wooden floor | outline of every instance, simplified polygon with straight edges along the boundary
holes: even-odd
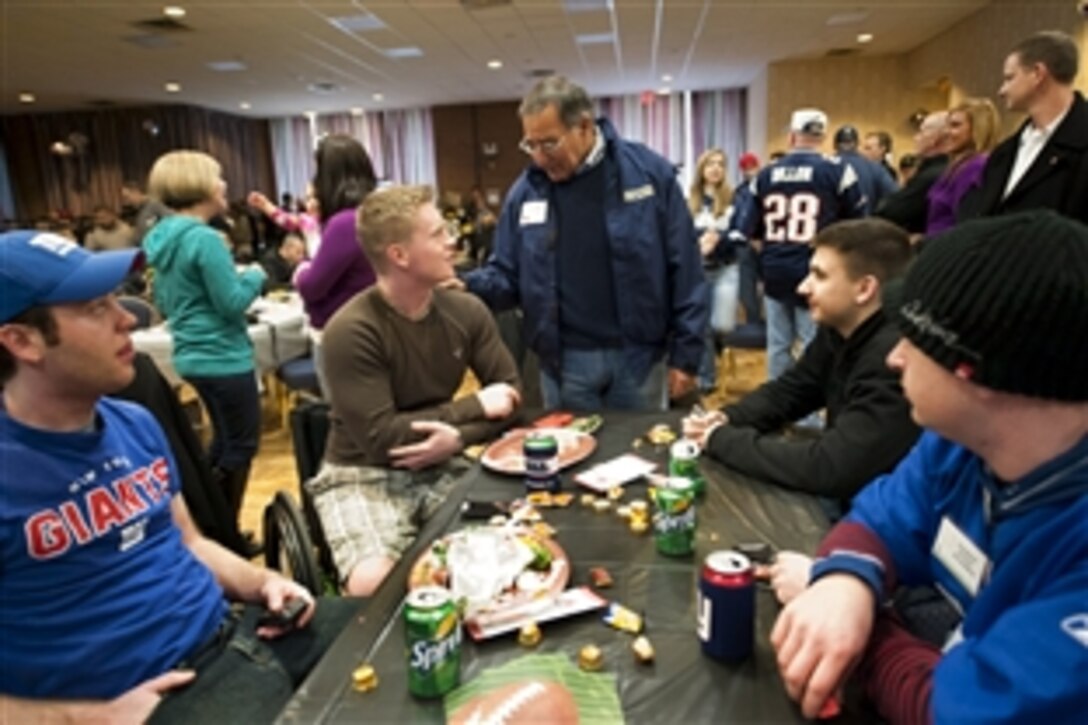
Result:
[[[263,434],[259,453],[252,470],[242,513],[242,529],[256,531],[259,535],[264,507],[278,490],[288,490],[298,497],[298,484],[290,432],[281,427],[281,417],[273,402],[266,396]],[[741,351],[732,354],[732,363],[725,354],[719,362],[718,388],[703,399],[703,406],[709,409],[716,408],[738,399],[762,383],[766,375],[765,353],[758,351]]]

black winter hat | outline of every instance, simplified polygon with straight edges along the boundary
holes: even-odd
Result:
[[[859,141],[859,134],[856,128],[850,125],[844,125],[835,132],[834,139],[834,145],[838,148],[846,146],[852,148],[857,146]]]
[[[1073,402],[1088,401],[1088,226],[1045,210],[967,222],[931,239],[904,279],[898,322],[904,336],[938,363],[963,378],[991,389],[1033,397]]]

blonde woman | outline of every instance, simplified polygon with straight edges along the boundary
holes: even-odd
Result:
[[[259,295],[267,275],[255,264],[239,274],[224,240],[207,222],[227,209],[226,188],[218,161],[203,153],[184,150],[167,153],[158,159],[150,172],[149,193],[175,213],[159,221],[143,240],[148,262],[155,272],[154,295],[157,306],[167,317],[173,337],[173,364],[178,373],[196,389],[208,412],[214,430],[209,455],[211,464],[237,519],[245,491],[250,465],[259,445],[260,411],[252,345],[247,333],[246,310]]]
[[[997,144],[999,120],[998,111],[990,100],[983,98],[969,98],[949,110],[942,150],[948,155],[949,161],[945,170],[929,190],[926,232],[927,236],[947,230],[956,224],[958,209],[963,198],[971,191],[979,187],[989,154]]]
[[[706,151],[699,157],[688,195],[688,203],[694,222],[709,293],[710,325],[707,336],[707,347],[699,373],[699,383],[704,392],[712,390],[716,383],[716,353],[712,331],[728,332],[735,326],[739,279],[735,255],[726,239],[726,232],[732,212],[733,191],[726,179],[726,153],[721,149],[713,148]]]

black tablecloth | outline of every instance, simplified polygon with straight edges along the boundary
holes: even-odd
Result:
[[[598,612],[542,625],[544,639],[535,652],[565,652],[574,659],[581,646],[593,642],[604,650],[606,670],[617,674],[620,700],[628,723],[798,721],[801,715],[784,693],[767,636],[779,609],[771,591],[760,584],[757,594],[756,651],[748,661],[737,665],[721,664],[702,655],[695,633],[695,590],[700,566],[707,553],[743,542],[766,542],[776,549],[813,550],[827,527],[827,519],[815,498],[763,484],[704,459],[700,462],[709,487],[698,508],[697,553],[691,558],[669,558],[655,552],[652,532],[636,537],[612,511],[600,514],[575,502],[569,509],[547,509],[545,519],[558,529],[556,538],[572,560],[571,585],[587,583],[587,569],[604,565],[616,579],[613,588],[601,591],[606,597],[645,614],[646,633],[657,651],[654,665],[636,665],[629,648],[633,636],[604,626]],[[442,722],[442,701],[419,701],[407,694],[402,608],[409,565],[429,542],[445,531],[462,526],[458,510],[464,497],[474,500],[512,499],[524,493],[522,480],[476,469],[464,480],[371,601],[363,619],[348,626],[281,714],[281,722]],[[597,435],[599,447],[587,461],[563,473],[564,489],[579,494],[584,490],[572,482],[572,473],[629,451],[658,462],[663,472],[667,461],[667,447],[631,446],[653,423],[668,422],[678,429],[679,414],[611,413]],[[478,644],[465,637],[462,652],[462,682],[466,682],[484,670],[526,654],[511,634]],[[363,694],[351,690],[351,670],[366,661],[374,665],[381,681],[378,690]],[[646,483],[629,484],[625,499],[646,498]]]

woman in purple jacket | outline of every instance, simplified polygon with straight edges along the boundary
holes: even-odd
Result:
[[[931,236],[955,226],[957,217],[957,210],[962,200],[967,193],[981,184],[982,175],[989,153],[997,144],[999,122],[998,113],[993,103],[986,98],[968,98],[949,110],[943,151],[949,156],[949,162],[945,170],[928,192],[928,207],[926,235]]]
[[[375,282],[375,273],[364,255],[356,234],[356,212],[363,200],[377,185],[370,156],[358,141],[347,135],[329,135],[320,142],[315,153],[316,167],[313,186],[321,222],[321,243],[313,260],[300,264],[293,278],[293,283],[303,300],[313,334],[313,356],[322,391],[326,391],[321,358],[321,332],[328,321],[341,306],[356,294]]]

